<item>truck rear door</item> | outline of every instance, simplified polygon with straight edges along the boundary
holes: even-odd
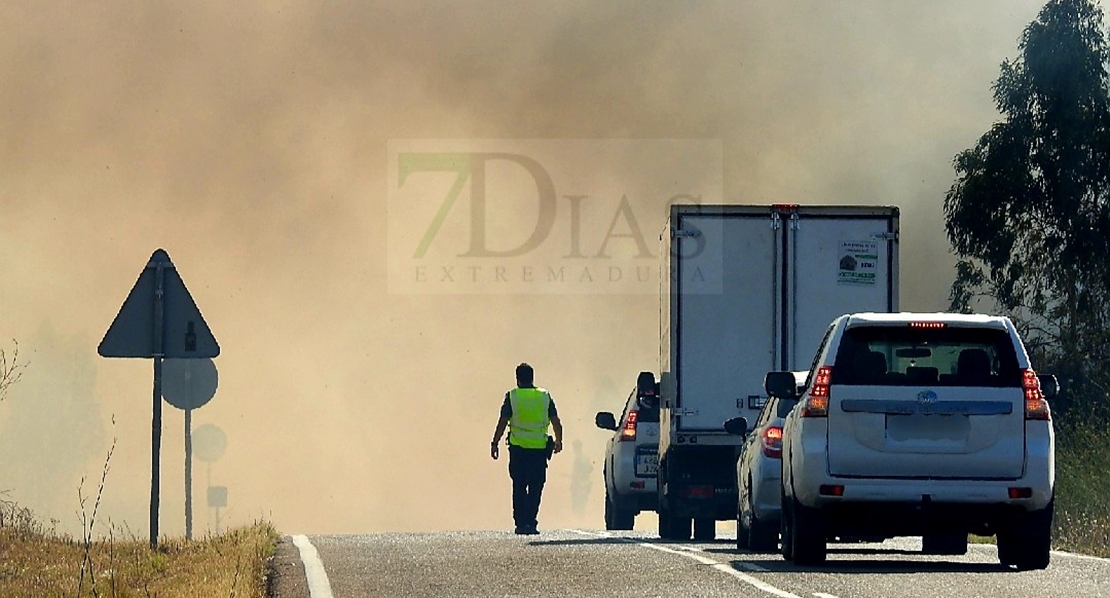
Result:
[[[684,432],[709,431],[723,432],[723,421],[741,415],[754,422],[763,395],[762,382],[765,372],[774,368],[775,305],[778,237],[782,232],[773,228],[770,209],[757,210],[724,210],[716,212],[679,214],[676,239],[672,242],[672,274],[679,283],[672,285],[671,308],[678,327],[675,370],[677,430]]]
[[[784,358],[777,368],[783,370],[808,369],[829,322],[846,313],[873,311],[878,312],[897,312],[897,218],[890,208],[865,209],[836,207],[801,208],[787,220],[788,237],[785,250],[789,267],[787,283],[792,290],[788,296],[787,315],[783,322]]]

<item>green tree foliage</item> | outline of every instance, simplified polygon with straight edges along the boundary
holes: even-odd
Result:
[[[992,89],[996,105],[1003,117],[969,149],[958,154],[953,162],[958,177],[946,196],[944,207],[947,235],[959,261],[951,295],[953,311],[971,311],[993,301],[993,309],[1009,315],[1020,325],[1039,368],[1057,373],[1066,387],[1057,408],[1106,406],[1110,359],[1110,88],[1107,71],[1110,58],[1102,11],[1094,0],[1050,0],[1021,36],[1019,59],[1004,61]]]

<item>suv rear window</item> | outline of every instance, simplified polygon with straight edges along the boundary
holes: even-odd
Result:
[[[917,328],[901,326],[857,326],[846,329],[837,352],[830,384],[853,385],[1021,387],[1022,381],[1013,344],[1008,333],[999,329],[965,327]]]

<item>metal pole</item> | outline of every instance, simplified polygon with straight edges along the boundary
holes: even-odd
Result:
[[[162,389],[162,360],[164,353],[163,339],[164,317],[164,262],[158,261],[155,265],[154,330],[154,358],[154,373],[152,431],[152,464],[150,502],[150,548],[156,551],[158,542],[159,506],[159,489],[160,485],[159,474],[160,461]]]
[[[193,522],[192,503],[192,449],[191,426],[191,413],[192,409],[185,409],[185,504],[186,540],[192,540],[192,526]]]

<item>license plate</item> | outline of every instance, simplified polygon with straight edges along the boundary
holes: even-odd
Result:
[[[658,471],[658,454],[645,454],[643,455],[636,455],[635,460],[635,471],[637,476],[647,476],[656,475]]]

